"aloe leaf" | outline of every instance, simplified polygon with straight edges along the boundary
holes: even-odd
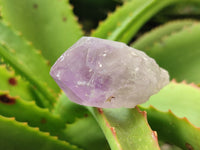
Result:
[[[9,67],[4,64],[5,65],[0,65],[0,91],[9,91],[10,96],[20,96],[23,100],[30,101],[34,101],[35,99],[36,104],[41,107],[45,107],[44,103],[46,102],[46,98],[45,98],[31,85],[20,76],[16,75],[14,71],[13,71],[11,67]]]
[[[0,91],[9,91],[11,96],[19,96],[28,101],[32,101],[35,98],[32,92],[30,85],[19,76],[16,76],[13,70],[8,70],[5,65],[0,65]]]
[[[83,34],[78,24],[77,20],[73,14],[72,8],[70,5],[69,0],[22,0],[18,1],[14,0],[1,0],[2,12],[3,18],[9,22],[29,40],[32,41],[35,47],[42,50],[43,55],[49,60],[52,65],[58,57],[68,48],[78,40]]]
[[[163,112],[158,110],[153,107],[147,107],[144,108],[140,106],[141,109],[147,111],[149,124],[151,125],[152,129],[157,131],[159,139],[160,139],[169,143],[175,144],[185,150],[196,150],[200,149],[200,128],[197,128],[193,125],[185,118],[180,118],[175,115],[170,111],[166,112]]]
[[[53,111],[52,112],[57,115],[58,115],[64,120],[68,123],[72,123],[78,118],[83,118],[88,115],[88,110],[83,106],[75,103],[69,100],[66,96],[64,92],[62,92],[59,97],[57,103],[56,103]]]
[[[181,117],[185,117],[193,124],[199,127],[200,127],[200,119],[199,121],[200,115],[200,100],[199,102],[200,96],[200,89],[194,85],[188,85],[184,83],[177,83],[173,81],[174,82],[172,82],[161,90],[160,92],[152,96],[151,97],[146,103],[142,104],[142,106],[147,107],[151,105],[158,109],[162,111],[167,111],[170,109],[176,116]]]
[[[78,145],[78,146],[88,150],[94,150],[95,147],[95,150],[110,150],[110,148],[102,131],[98,125],[96,121],[90,113],[87,114],[86,113],[84,118],[78,118],[72,123],[71,124],[67,124],[67,126],[64,132],[63,137],[72,144],[74,144]],[[81,136],[80,134],[81,132]]]
[[[28,125],[32,127],[37,127],[42,131],[49,132],[50,135],[57,136],[58,138],[59,139],[67,141],[71,143],[87,149],[92,150],[93,146],[98,146],[97,150],[99,150],[103,149],[107,146],[108,147],[106,140],[101,130],[98,125],[94,119],[89,113],[85,113],[83,118],[78,119],[74,120],[73,124],[67,124],[66,126],[66,121],[58,116],[51,113],[46,109],[43,109],[36,106],[34,102],[27,102],[22,99],[19,97],[12,97],[6,92],[1,92],[0,90],[0,114],[7,117],[15,117],[17,121],[23,122],[27,122]],[[17,110],[23,110],[23,113],[19,111]],[[66,115],[70,115],[74,112],[73,111],[71,113]],[[86,137],[90,137],[91,138],[86,138]],[[80,134],[81,131],[81,136]]]
[[[50,68],[46,66],[45,62],[40,55],[37,54],[31,46],[26,43],[26,42],[16,35],[10,30],[8,30],[8,28],[2,24],[0,24],[0,30],[2,33],[0,37],[0,42],[2,43],[0,47],[0,53],[3,59],[8,63],[19,73],[28,80],[35,86],[36,90],[40,91],[41,94],[48,100],[49,104],[45,102],[47,105],[45,106],[51,108],[52,104],[55,100],[55,98],[56,94],[48,87],[46,83],[48,83],[48,85],[52,85],[58,92],[60,90],[59,89],[48,73],[49,69]],[[39,76],[36,74],[40,73],[40,75]],[[13,39],[16,42],[12,42]]]
[[[52,105],[55,100],[54,94],[53,96],[49,88],[43,83],[42,83],[35,78],[31,74],[27,69],[22,67],[21,64],[16,58],[9,54],[9,50],[10,50],[9,48],[4,45],[6,44],[1,45],[0,43],[0,53],[7,63],[8,63],[15,68],[16,71],[21,74],[25,77],[38,88],[38,90],[44,95],[42,96],[46,96],[46,100],[42,102],[44,106],[50,109],[52,108]],[[46,101],[47,100],[49,101]]]
[[[200,83],[200,77],[199,79],[200,73],[199,67],[200,65],[200,51],[199,49],[200,45],[199,41],[200,29],[200,23],[196,22],[192,23],[191,25],[187,23],[186,22],[184,27],[184,25],[180,26],[180,30],[174,30],[176,29],[172,26],[177,26],[176,23],[168,24],[159,28],[156,29],[140,38],[140,39],[133,44],[133,47],[143,50],[150,56],[154,58],[160,66],[166,69],[167,69],[170,74],[171,78],[175,78],[178,81],[186,80],[190,82]],[[179,25],[180,24],[184,23],[184,22],[179,22]],[[171,30],[167,31],[169,30],[171,25]],[[162,36],[157,36],[160,35]]]
[[[62,93],[59,98],[54,109],[53,113],[60,116],[65,122],[67,122],[66,128],[63,132],[59,134],[59,138],[64,139],[70,142],[70,143],[78,145],[78,146],[88,150],[93,150],[95,146],[95,150],[100,150],[105,149],[103,150],[109,149],[109,147],[106,140],[104,135],[96,121],[93,117],[84,106],[74,103],[69,100],[64,93]]]
[[[33,128],[29,127],[26,123],[21,123],[17,122],[14,118],[6,118],[2,116],[0,116],[0,149],[11,150],[15,150],[17,149],[24,150],[22,149],[37,150],[82,150],[77,147],[78,146],[70,145],[69,143],[62,141],[59,140],[55,137],[49,136],[49,134],[48,133],[40,132],[38,128]]]
[[[145,112],[141,112],[137,109],[127,109],[123,108],[115,109],[106,109],[87,107],[96,119],[104,133],[112,150],[128,150],[132,149],[137,150],[147,150],[151,149],[153,150],[160,149],[157,142],[157,138],[156,133],[151,130],[147,122]]]
[[[5,22],[0,21],[0,43],[4,45],[5,43],[9,49],[7,52],[14,57],[20,64],[21,68],[26,68],[27,72],[29,72],[34,78],[38,78],[36,79],[41,82],[42,81],[50,87],[56,92],[59,92],[60,90],[54,80],[50,77],[49,73],[50,67],[47,63],[45,59],[41,56],[40,51],[36,50],[32,45],[32,44],[24,39],[20,34],[20,33],[15,31]]]
[[[167,18],[174,17],[172,18],[177,17],[183,17],[198,18],[199,14],[200,16],[200,11],[199,9],[200,5],[198,1],[194,2],[196,1],[190,2],[192,1],[187,1],[189,2],[181,3],[178,5],[167,7],[169,8],[162,11],[162,15]],[[170,11],[167,10],[171,9],[170,10]]]
[[[89,113],[85,113],[83,118],[78,119],[74,120],[73,124],[67,124],[66,126],[66,122],[65,120],[60,118],[60,116],[50,113],[47,109],[43,109],[36,106],[34,102],[29,102],[25,101],[19,97],[12,97],[8,94],[10,93],[0,91],[0,115],[7,117],[15,117],[16,120],[22,122],[27,122],[28,125],[32,127],[36,127],[41,131],[48,132],[49,134],[53,136],[57,136],[58,139],[70,142],[72,144],[74,144],[87,149],[92,150],[93,146],[98,146],[97,150],[99,150],[103,149],[107,146],[108,147],[106,140],[101,130],[98,125],[94,119]],[[19,110],[23,110],[23,113],[19,111]],[[71,113],[67,115],[69,115],[73,113],[72,111]],[[86,138],[86,137],[90,137],[91,138]],[[81,131],[81,136],[80,134]]]
[[[23,122],[27,122],[28,124],[29,125],[33,127],[37,127],[42,131],[47,131],[52,135],[56,135],[60,132],[66,128],[65,123],[60,117],[49,112],[48,109],[43,109],[35,105],[34,101],[30,102],[26,101],[19,97],[14,97],[10,96],[8,92],[4,92],[0,91],[0,115],[2,115],[6,117],[15,117],[17,121]],[[23,111],[18,111],[21,110]]]
[[[194,20],[175,20],[177,21],[172,21],[158,27],[149,32],[148,32],[135,41],[131,46],[132,46],[139,49],[143,50],[148,51],[149,47],[151,47],[156,43],[160,41],[162,39],[171,35],[184,29],[185,28],[189,27],[198,22]]]
[[[92,113],[96,119],[103,131],[112,149],[116,150],[121,148],[125,150],[129,150],[130,148],[141,149],[159,149],[157,144],[156,135],[154,140],[151,136],[155,133],[151,131],[143,112],[138,112],[138,110],[132,109],[100,109],[89,107],[88,108]],[[71,124],[67,126],[65,133],[65,139],[70,139],[70,143],[74,143],[79,144],[83,147],[88,145],[83,144],[86,143],[94,144],[98,138],[101,139],[100,142],[104,142],[103,137],[96,124],[86,110],[81,107],[84,107],[69,101],[67,97],[63,93],[60,97],[61,101],[55,109],[55,113],[61,115],[63,119],[67,118],[70,120]],[[90,133],[92,138],[84,142],[84,137],[87,136],[87,131],[89,135]],[[82,136],[78,138],[75,135],[79,134],[81,129]],[[144,142],[146,145],[146,147],[142,144],[139,143]],[[96,134],[94,137],[93,132],[94,130]],[[81,110],[83,112],[81,115]],[[90,131],[88,131],[88,126]],[[100,146],[97,147],[100,148]]]
[[[97,29],[92,33],[92,36],[123,42],[128,43],[131,39],[137,32],[145,22],[149,19],[155,14],[165,7],[179,2],[183,2],[184,1],[176,0],[161,0],[163,1],[157,0],[131,0],[131,1],[124,3],[125,4],[114,12],[116,13],[111,14],[105,21],[101,23]]]

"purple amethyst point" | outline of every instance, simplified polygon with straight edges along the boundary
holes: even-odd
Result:
[[[50,73],[53,78],[69,98],[73,102],[83,105],[105,108],[116,108],[123,107],[132,108],[139,104],[143,103],[148,100],[150,96],[158,92],[161,88],[169,83],[169,76],[167,71],[161,68],[156,64],[155,60],[149,57],[143,52],[130,47],[123,43],[91,37],[83,37],[66,51],[56,62],[52,67]]]

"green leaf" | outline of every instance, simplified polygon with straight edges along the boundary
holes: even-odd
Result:
[[[147,122],[145,112],[140,112],[139,109],[127,109],[123,108],[117,109],[106,109],[87,107],[96,119],[103,131],[109,143],[112,150],[128,150],[132,149],[137,150],[153,150],[160,149],[157,142],[157,137],[155,133],[150,128]]]
[[[43,109],[37,106],[36,105],[33,101],[31,102],[26,101],[22,99],[19,97],[12,97],[8,94],[10,93],[0,91],[0,115],[2,115],[6,117],[15,117],[17,121],[23,122],[27,122],[28,124],[29,125],[33,127],[37,127],[42,131],[46,131],[50,133],[52,135],[56,135],[60,132],[61,132],[66,128],[65,123],[60,117],[49,112],[48,109]]]
[[[200,88],[193,84],[189,85],[182,83],[177,83],[173,81],[165,87],[158,93],[152,96],[149,101],[142,105],[141,109],[147,111],[148,116],[148,120],[152,128],[157,131],[160,138],[165,141],[175,144],[180,147],[184,149],[192,149],[186,147],[191,147],[194,149],[200,149],[200,127],[200,120],[199,122],[200,114]],[[152,106],[156,108],[153,108],[148,106]],[[159,112],[163,110],[165,112]]]
[[[155,107],[157,109],[162,111],[166,111],[171,110],[176,116],[181,117],[185,117],[193,124],[199,127],[200,127],[200,119],[199,121],[200,115],[200,89],[194,85],[188,85],[184,83],[180,83],[172,82],[170,84],[165,87],[158,93],[150,97],[149,101],[145,102],[147,103],[142,104],[143,107],[148,107],[151,105]]]
[[[35,99],[36,104],[41,107],[45,107],[46,98],[43,97],[39,91],[38,91],[31,85],[26,81],[21,78],[21,76],[17,76],[12,69],[12,68],[5,65],[0,65],[0,91],[9,91],[11,97],[12,96],[19,96],[23,99],[27,101],[34,101]]]
[[[32,44],[24,39],[20,34],[20,33],[15,31],[5,22],[0,21],[0,43],[7,45],[7,46],[9,49],[8,53],[14,57],[20,64],[22,68],[26,68],[27,72],[28,72],[38,80],[41,81],[39,82],[43,81],[56,92],[59,92],[60,90],[54,80],[50,77],[49,73],[50,67],[47,63],[45,59],[41,56],[40,51],[36,50],[32,45]]]
[[[102,131],[96,121],[90,113],[87,114],[86,113],[84,118],[78,118],[71,124],[67,124],[67,128],[65,129],[63,137],[69,141],[70,143],[78,145],[78,146],[88,150],[110,150],[110,148]]]
[[[21,67],[21,65],[20,63],[16,58],[9,54],[10,49],[4,44],[2,46],[0,43],[0,53],[3,57],[7,63],[8,63],[15,68],[16,71],[21,74],[25,77],[34,85],[38,88],[42,95],[46,97],[46,100],[42,102],[42,105],[46,107],[51,109],[52,107],[52,105],[55,100],[54,94],[53,96],[52,94],[48,88],[44,83],[42,83],[32,76],[30,72],[25,68]],[[36,88],[35,90],[37,90]],[[46,101],[47,100],[49,101]]]
[[[86,114],[87,116],[88,114],[88,110],[83,106],[75,103],[69,100],[66,96],[64,92],[62,92],[61,95],[60,95],[58,100],[55,105],[53,112],[54,114],[58,115],[64,120],[68,123],[72,123],[78,118],[84,118]]]
[[[179,22],[178,24],[175,22],[161,27],[156,29],[140,38],[133,46],[134,47],[145,51],[149,56],[154,58],[161,67],[165,68],[169,72],[170,76],[178,81],[186,80],[190,82],[200,83],[200,72],[199,68],[200,64],[200,48],[199,50],[200,44],[199,40],[200,30],[200,23],[195,22],[191,24],[190,22],[184,24],[184,22]],[[177,31],[175,26],[177,26]]]
[[[121,7],[118,9],[112,14],[102,23],[99,26],[93,33],[92,36],[98,37],[111,40],[119,41],[123,42],[128,43],[131,39],[137,32],[148,19],[149,19],[163,8],[170,5],[174,4],[178,2],[182,2],[184,1],[176,0],[132,0],[128,2],[127,2]]]
[[[6,92],[1,92],[0,90],[0,115],[2,115],[6,117],[15,117],[17,121],[23,122],[27,122],[28,125],[32,127],[37,127],[42,131],[48,132],[51,135],[56,136],[59,138],[58,139],[67,141],[78,146],[86,149],[91,150],[96,146],[98,146],[97,150],[101,150],[105,148],[107,146],[108,148],[108,145],[104,136],[96,121],[89,113],[90,112],[83,112],[84,117],[83,118],[74,120],[73,124],[67,124],[66,126],[66,119],[61,119],[60,116],[50,113],[47,109],[43,109],[36,106],[34,102],[29,102],[25,101],[19,97],[12,97]],[[73,108],[71,108],[72,112],[69,112],[68,116],[73,115]],[[23,114],[21,111],[18,110],[23,110]],[[72,104],[68,106],[73,106],[73,104]],[[88,138],[85,137],[90,137]]]
[[[68,48],[78,40],[83,34],[78,24],[77,20],[73,14],[72,8],[69,3],[69,0],[22,0],[18,1],[14,0],[1,0],[2,10],[3,19],[7,20],[9,22],[27,38],[28,40],[32,41],[35,47],[42,50],[43,55],[49,60],[52,65],[58,57]]]
[[[151,31],[146,33],[134,42],[131,46],[145,51],[149,51],[147,50],[154,45],[162,39],[167,37],[175,33],[179,32],[185,28],[192,26],[193,24],[197,22],[198,21],[192,20],[175,20],[177,21],[172,21],[163,25],[160,26],[156,28]]]
[[[62,93],[59,98],[59,99],[56,104],[55,108],[53,112],[57,115],[59,115],[62,119],[63,120],[68,123],[65,130],[61,133],[59,134],[59,138],[64,139],[70,142],[70,143],[78,145],[78,146],[88,150],[93,150],[95,146],[95,150],[100,150],[105,149],[103,150],[109,149],[109,147],[106,140],[104,135],[96,121],[91,115],[85,107],[72,102],[68,99],[64,93]]]
[[[0,116],[0,149],[9,150],[26,150],[24,149],[33,150],[82,150],[77,147],[66,142],[58,140],[57,139],[56,137],[49,136],[49,134],[47,133],[40,132],[38,128],[33,128],[29,127],[26,123],[20,123],[14,120],[14,118],[6,118],[2,116]]]
[[[8,70],[5,65],[0,65],[0,91],[9,91],[10,95],[13,96],[19,96],[28,101],[33,101],[35,97],[34,96],[32,92],[32,90],[28,82],[24,81],[20,76],[16,76],[14,72],[15,71]]]
[[[166,19],[179,18],[177,17],[182,18],[198,18],[198,17],[200,14],[200,9],[199,11],[200,5],[200,4],[197,0],[196,2],[194,1],[189,1],[187,2],[178,4],[178,5],[168,7],[168,8],[163,10],[162,13],[162,17],[163,15]]]
[[[159,139],[160,139],[169,143],[174,144],[182,148],[184,149],[182,150],[196,150],[200,149],[200,128],[197,128],[192,125],[186,118],[180,119],[182,118],[179,118],[170,111],[166,112],[162,112],[152,107],[147,108],[143,108],[140,106],[141,109],[147,111],[149,123],[153,130],[156,130],[158,134]]]
[[[38,91],[47,99],[49,103],[46,107],[52,108],[52,104],[55,100],[55,99],[56,94],[48,87],[49,85],[54,91],[59,92],[60,90],[53,79],[50,77],[49,72],[50,68],[47,65],[45,61],[40,54],[38,54],[36,50],[26,41],[19,36],[7,26],[4,23],[0,22],[0,42],[1,44],[0,49],[0,53],[3,59],[8,63],[15,69],[17,73],[19,73],[33,84]]]

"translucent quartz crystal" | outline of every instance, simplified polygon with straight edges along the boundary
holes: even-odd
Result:
[[[83,37],[64,53],[56,62],[51,69],[50,74],[67,95],[71,101],[83,105],[105,108],[113,108],[124,107],[131,108],[148,100],[150,96],[157,92],[169,82],[169,77],[168,72],[161,68],[156,64],[155,60],[149,57],[143,52],[130,47],[123,43],[91,37]]]

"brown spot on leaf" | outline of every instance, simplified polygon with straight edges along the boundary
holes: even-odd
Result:
[[[65,17],[62,18],[63,22],[66,22],[67,18]]]
[[[50,61],[47,61],[47,65],[50,66],[51,66],[51,65]]]
[[[84,117],[87,118],[88,116],[88,114],[84,114]]]
[[[114,127],[110,127],[110,129],[113,135],[116,136],[116,132]]]
[[[188,150],[194,150],[194,148],[188,143],[185,144],[185,145]]]
[[[13,86],[17,85],[17,81],[16,78],[12,77],[13,78],[9,78],[8,83],[9,81],[9,84]]]
[[[44,124],[48,121],[44,118],[42,118],[40,122],[43,124]]]
[[[33,7],[35,9],[39,8],[38,7],[38,4],[34,4]]]
[[[3,94],[5,95],[0,95],[0,102],[5,104],[12,105],[10,104],[15,104],[16,100],[17,99],[7,96],[9,95]]]
[[[101,114],[103,114],[103,109],[101,108],[97,108],[98,112]]]

